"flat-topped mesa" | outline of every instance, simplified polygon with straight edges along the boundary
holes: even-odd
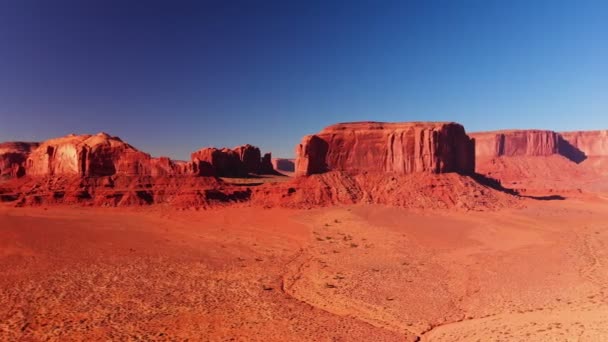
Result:
[[[211,147],[209,148],[203,148],[191,154],[193,173],[199,176],[238,177],[246,177],[250,174],[259,174],[272,173],[270,161],[270,154],[265,154],[263,158],[259,148],[248,144],[236,147],[234,149],[224,148],[220,149]]]
[[[274,169],[279,172],[294,172],[295,170],[295,159],[279,158],[273,158],[272,160],[272,164]]]
[[[25,175],[25,164],[28,157],[32,150],[38,147],[40,143],[34,142],[6,142],[4,143],[0,143],[0,176],[13,178],[14,177],[21,177]]]
[[[597,130],[593,131],[583,131],[559,132],[563,139],[583,153],[587,157],[604,157],[608,156],[608,130]]]
[[[33,176],[60,175],[95,176],[108,176],[116,174],[137,175],[150,175],[150,155],[140,151],[116,137],[112,137],[106,133],[100,133],[96,135],[76,135],[72,134],[67,136],[48,140],[41,144],[28,156],[26,164],[26,174]]]
[[[559,153],[559,136],[556,132],[545,130],[502,130],[497,131],[473,133],[469,133],[469,136],[475,139],[475,153],[477,157],[525,156],[547,156]]]
[[[329,171],[345,171],[354,173],[369,172],[388,172],[405,174],[417,172],[438,173],[455,172],[465,174],[473,173],[475,166],[475,142],[466,134],[463,126],[457,123],[429,122],[389,123],[377,122],[355,122],[332,125],[313,135],[305,136],[302,141],[296,148],[296,161],[295,172],[297,176],[307,175]]]

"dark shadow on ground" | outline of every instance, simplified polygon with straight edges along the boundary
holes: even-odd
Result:
[[[495,190],[500,191],[512,195],[524,198],[528,198],[536,200],[548,201],[555,200],[565,200],[566,197],[559,195],[536,196],[528,195],[523,195],[517,190],[504,187],[499,180],[492,178],[482,174],[475,173],[471,176],[474,180],[483,185],[491,188]]]

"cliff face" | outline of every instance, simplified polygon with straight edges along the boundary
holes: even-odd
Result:
[[[31,151],[39,146],[39,143],[31,142],[8,142],[0,144],[0,176],[13,177],[20,177],[25,175],[25,163]]]
[[[585,131],[563,132],[559,134],[569,143],[585,154],[588,157],[603,157],[608,156],[608,130],[599,130],[595,131]]]
[[[307,175],[329,171],[366,172],[391,172],[404,174],[417,172],[440,173],[452,172],[469,173],[474,172],[474,141],[467,136],[463,127],[455,123],[396,123],[358,122],[356,123],[346,123],[329,126],[317,134],[304,137],[301,143],[296,149],[296,175]]]
[[[261,157],[260,149],[251,145],[243,145],[233,149],[225,148],[220,149],[214,148],[203,148],[191,154],[194,175],[205,176],[232,177],[246,177],[249,173],[260,174],[265,174],[274,172],[270,161],[271,157],[269,153]]]
[[[117,174],[134,175],[148,175],[150,171],[150,155],[139,151],[116,137],[112,137],[105,133],[100,133],[96,135],[71,135],[45,141],[28,156],[26,166],[26,174],[34,176],[57,175],[104,176]]]
[[[501,131],[474,133],[468,135],[475,139],[476,149],[475,153],[477,157],[523,156],[546,156],[559,153],[559,136],[556,132],[544,130],[512,130],[508,131]]]

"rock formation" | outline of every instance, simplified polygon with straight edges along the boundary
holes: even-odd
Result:
[[[388,172],[405,174],[418,172],[437,173],[457,172],[465,174],[474,172],[475,142],[466,135],[464,127],[456,123],[425,123],[421,122],[403,123],[358,122],[332,125],[324,129],[320,133],[304,137],[301,143],[296,149],[297,156],[295,170],[297,176],[308,175],[330,171],[345,171],[354,173],[367,172]]]
[[[546,130],[506,130],[500,131],[473,133],[469,135],[476,140],[476,158],[477,172],[499,180],[503,183],[513,188],[552,189],[564,189],[589,187],[589,182],[597,177],[600,161],[593,163],[586,161],[584,165],[578,165],[589,158],[588,155],[601,155],[604,151],[608,152],[608,140],[604,131],[559,133]]]
[[[261,163],[259,173],[262,174],[275,174],[277,173],[272,162],[272,157],[271,153],[265,153],[261,160]]]
[[[0,144],[0,176],[9,177],[21,177],[25,175],[25,163],[31,151],[39,146],[39,143],[31,142],[8,142]]]
[[[586,157],[604,157],[608,156],[608,130],[598,130],[594,131],[583,131],[563,132],[559,134],[573,146],[585,154]]]
[[[74,135],[48,140],[32,151],[27,159],[26,168],[26,174],[33,176],[75,175],[84,176],[105,176],[117,174],[138,175],[150,174],[150,155],[139,151],[130,145],[117,138],[104,133],[100,133],[96,135]]]
[[[201,176],[236,177],[246,177],[250,174],[262,174],[273,173],[272,165],[270,162],[270,154],[265,154],[262,159],[259,148],[249,145],[244,145],[232,149],[224,148],[220,149],[214,148],[203,148],[191,154],[194,174]]]
[[[248,173],[260,173],[261,165],[261,153],[259,148],[248,144],[247,145],[239,146],[233,149],[238,156],[244,167],[245,175]]]
[[[244,165],[241,161],[238,153],[233,150],[225,148],[221,149],[213,148],[203,148],[191,154],[194,174],[200,176],[242,177],[246,175],[246,170]]]
[[[504,131],[485,132],[475,133],[471,133],[468,135],[475,139],[477,157],[521,156],[546,156],[559,153],[558,145],[559,135],[553,131],[541,130],[508,130]]]

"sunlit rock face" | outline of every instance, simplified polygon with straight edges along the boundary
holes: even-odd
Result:
[[[315,135],[305,136],[296,149],[297,158],[295,168],[296,175],[307,175],[332,171],[344,171],[356,173],[367,172],[385,172],[406,174],[418,172],[437,173],[457,172],[465,174],[474,172],[475,162],[475,142],[467,136],[462,125],[455,123],[423,122],[399,123],[365,122],[333,124]]]
[[[585,154],[588,157],[604,157],[608,156],[608,130],[598,130],[594,131],[585,131],[563,132],[559,133],[565,140]]]
[[[555,132],[546,130],[507,130],[500,131],[473,133],[468,134],[475,139],[476,156],[481,157],[520,156],[546,156],[559,153],[559,134]]]
[[[32,176],[58,175],[105,176],[117,174],[136,175],[150,174],[150,155],[137,150],[117,137],[113,137],[105,133],[100,133],[96,135],[70,135],[45,141],[28,156],[25,173]]]

